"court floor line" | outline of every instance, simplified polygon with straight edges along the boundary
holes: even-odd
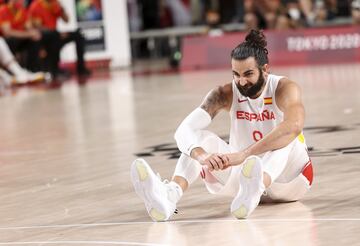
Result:
[[[41,241],[27,242],[23,242],[17,241],[19,242],[0,242],[0,245],[31,245],[56,244],[83,244],[90,245],[88,244],[101,245],[128,245],[147,246],[163,246],[167,244],[144,243],[133,242],[113,241]]]
[[[212,223],[233,222],[241,223],[252,222],[294,222],[323,221],[351,221],[360,222],[360,218],[308,218],[300,219],[302,218],[290,219],[285,219],[258,219],[240,220],[234,219],[204,220],[191,220],[169,221],[164,223],[174,224],[187,223]],[[31,229],[54,228],[59,228],[82,227],[93,227],[108,226],[127,225],[150,224],[158,223],[160,222],[144,221],[139,222],[125,222],[103,223],[76,224],[52,225],[44,225],[24,226],[0,227],[0,230],[12,230]]]

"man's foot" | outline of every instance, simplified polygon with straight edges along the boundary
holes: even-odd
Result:
[[[91,75],[91,71],[89,69],[85,68],[80,68],[82,69],[78,69],[77,72],[79,76],[90,76]]]
[[[240,174],[240,185],[238,193],[232,202],[231,207],[231,212],[236,218],[241,219],[248,217],[258,205],[260,201],[260,198],[263,193],[265,189],[263,182],[263,173],[261,164],[261,160],[258,156],[253,156],[248,158],[244,164]]]
[[[37,82],[46,81],[48,76],[46,73],[42,72],[32,72],[24,70],[24,71],[20,73],[15,75],[13,83],[18,84],[23,84]]]
[[[169,219],[172,214],[176,211],[176,198],[177,194],[175,189],[165,182],[162,182],[158,176],[154,173],[148,163],[143,159],[136,159],[133,163],[131,167],[131,174],[132,182],[134,186],[136,192],[140,198],[144,201],[147,211],[151,218],[155,221],[165,221]]]
[[[53,72],[52,73],[54,81],[61,82],[65,81],[71,78],[71,74],[68,70],[62,69],[59,68],[57,71]]]

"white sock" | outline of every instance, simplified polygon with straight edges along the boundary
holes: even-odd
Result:
[[[0,38],[0,63],[5,66],[15,60],[14,56],[10,50],[5,40],[1,37]]]
[[[183,194],[183,191],[179,184],[175,183],[177,182],[172,181],[170,183],[169,181],[169,186],[175,191],[176,195],[175,199],[176,203],[179,201]]]
[[[20,75],[21,74],[25,73],[25,70],[22,68],[20,66],[16,61],[12,61],[8,66],[9,67],[7,67],[12,74],[16,76]]]

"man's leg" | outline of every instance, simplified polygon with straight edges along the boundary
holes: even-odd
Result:
[[[154,173],[150,166],[144,159],[138,159],[133,162],[131,169],[131,176],[133,185],[138,196],[144,201],[146,209],[151,218],[155,221],[164,221],[168,220],[173,213],[176,212],[176,203],[180,198],[182,194],[182,189],[172,182],[168,183],[166,180],[162,182],[159,176]]]
[[[278,177],[274,179],[270,187],[266,191],[268,195],[261,198],[265,201],[277,201],[281,202],[296,201],[300,199],[310,190],[312,183],[313,179],[313,175],[312,164],[309,156],[307,151],[306,144],[298,139],[291,150],[287,162],[286,166]]]
[[[77,57],[77,71],[79,75],[90,75],[90,71],[86,68],[85,63],[84,57],[85,49],[85,40],[81,33],[79,29],[76,30],[76,31],[64,33],[62,35],[62,43],[63,45],[70,42],[75,42],[76,51]]]
[[[136,192],[143,201],[150,216],[155,221],[165,221],[169,219],[176,209],[176,204],[182,196],[184,191],[199,177],[202,166],[196,161],[190,157],[184,154],[182,154],[179,159],[176,166],[172,181],[170,182],[162,182],[147,163],[142,159],[134,160],[131,171],[132,181]],[[225,149],[229,153],[226,143],[214,134],[208,131],[201,131],[199,136],[202,141],[201,145],[206,151],[213,152],[220,152]]]
[[[26,60],[27,67],[30,71],[35,72],[37,72],[41,70],[40,67],[40,51],[41,43],[38,41],[33,41],[29,39],[28,41],[27,39],[25,45],[27,53]]]
[[[6,67],[11,63],[15,61],[15,58],[13,54],[10,50],[8,45],[3,38],[0,37],[0,64],[5,67]]]
[[[284,148],[268,152],[261,158],[254,156],[250,157],[245,161],[239,174],[240,184],[239,190],[231,205],[231,211],[234,216],[240,219],[248,217],[258,205],[261,197],[266,188],[270,186],[273,180],[277,179],[287,166],[289,155],[297,139],[296,139]]]
[[[45,30],[47,31],[42,31],[42,37],[41,41],[42,47],[43,45],[45,49],[47,54],[45,59],[47,64],[46,65],[46,69],[52,74],[53,78],[57,78],[59,72],[60,52],[62,46],[59,32],[50,30]]]
[[[32,73],[24,69],[19,65],[10,49],[11,46],[13,50],[20,50],[19,48],[22,40],[14,39],[7,39],[6,43],[4,39],[0,38],[0,61],[1,65],[9,71],[15,78],[11,78],[7,77],[7,83],[25,83],[35,81],[40,81],[45,79],[45,74],[41,72]],[[6,76],[5,72],[2,74]]]
[[[224,173],[222,177],[224,183],[230,175],[230,170],[216,171],[210,172],[203,166],[198,162],[190,157],[184,154],[182,154],[179,159],[176,166],[172,181],[177,183],[182,189],[184,191],[198,178],[201,173],[203,173],[204,177],[202,177],[206,185],[208,190],[212,193],[218,193],[220,190],[220,186],[222,189],[220,182],[216,180],[220,172]],[[230,149],[229,145],[215,134],[209,131],[204,130],[199,132],[199,137],[202,147],[206,152],[211,153],[229,153]],[[214,181],[210,183],[208,177],[206,177],[211,175],[211,179],[214,179]]]
[[[182,191],[185,191],[188,187],[190,185],[199,177],[201,169],[201,165],[196,161],[190,157],[182,153],[177,163],[172,181],[176,183],[181,187]]]

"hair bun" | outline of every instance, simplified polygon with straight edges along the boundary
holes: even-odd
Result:
[[[260,48],[266,50],[266,51],[267,54],[267,49],[266,49],[267,43],[265,36],[262,31],[252,29],[247,35],[245,38],[246,43],[250,46],[254,47],[255,48]]]

